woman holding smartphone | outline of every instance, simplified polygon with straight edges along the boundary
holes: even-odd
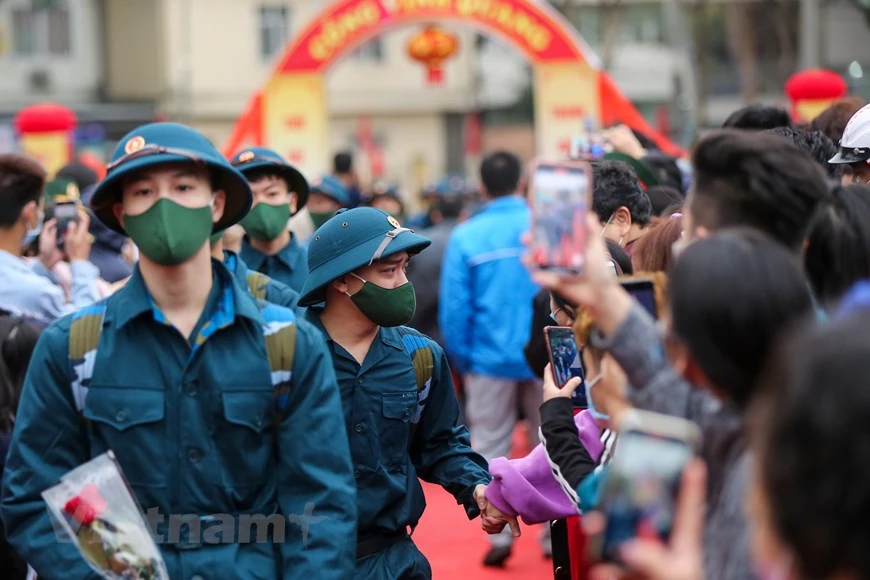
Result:
[[[753,578],[743,505],[748,476],[749,460],[743,433],[744,412],[754,396],[763,365],[776,340],[790,323],[811,312],[812,304],[802,270],[796,258],[758,232],[746,230],[723,231],[691,245],[681,255],[668,282],[670,317],[666,324],[666,339],[662,339],[655,321],[606,272],[606,255],[600,242],[591,234],[587,251],[587,269],[583,277],[571,280],[538,274],[538,281],[583,306],[593,319],[598,330],[593,333],[589,343],[611,354],[627,376],[629,401],[638,408],[690,419],[701,426],[704,438],[701,455],[709,467],[709,506],[704,543],[704,572],[708,580]],[[589,232],[601,229],[592,218]]]

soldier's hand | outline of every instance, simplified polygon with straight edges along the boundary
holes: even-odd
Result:
[[[497,534],[501,532],[507,524],[509,525],[513,536],[518,538],[521,534],[517,518],[513,516],[509,516],[503,513],[490,503],[487,507],[485,512],[481,512],[482,525],[482,529],[489,534]]]

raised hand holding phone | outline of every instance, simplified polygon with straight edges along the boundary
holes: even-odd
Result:
[[[565,274],[576,274],[582,271],[585,259],[586,230],[585,217],[591,201],[591,167],[582,161],[553,161],[537,160],[532,164],[528,199],[532,210],[532,235],[531,246],[533,267],[537,269],[558,272]]]
[[[602,564],[591,568],[589,576],[592,580],[613,580],[619,578],[628,578],[644,580],[703,580],[703,529],[706,492],[706,467],[700,459],[693,459],[683,471],[675,513],[673,529],[668,543],[637,539],[626,543],[622,549],[622,557],[626,567],[622,568],[609,564]],[[602,531],[605,523],[600,514],[596,513],[597,518],[584,518],[584,527],[588,533],[596,534]]]
[[[618,445],[618,451],[609,465],[609,471],[601,493],[600,510],[606,520],[603,533],[591,540],[600,559],[620,564],[625,564],[622,554],[623,549],[638,538],[658,542],[668,541],[671,537],[676,515],[675,507],[682,472],[695,456],[700,444],[700,429],[691,421],[654,413],[634,410],[622,422]]]
[[[544,368],[543,387],[543,398],[544,402],[557,398],[572,398],[572,394],[583,384],[582,378],[578,377],[572,378],[563,386],[557,386],[554,378],[554,374],[550,363]]]
[[[571,275],[557,272],[543,271],[533,271],[533,279],[543,287],[557,292],[568,301],[583,308],[592,315],[598,327],[606,336],[617,329],[627,317],[632,307],[632,299],[620,286],[617,278],[613,276],[605,241],[601,236],[602,228],[596,215],[589,213],[586,218],[586,242],[584,267],[582,273]]]

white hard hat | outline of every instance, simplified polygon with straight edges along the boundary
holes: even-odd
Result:
[[[832,164],[850,164],[870,160],[870,105],[866,105],[854,114],[846,126],[840,142],[840,151],[828,162]]]

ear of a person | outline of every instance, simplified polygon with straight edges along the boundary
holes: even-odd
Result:
[[[118,222],[123,229],[125,225],[124,222],[124,216],[123,205],[120,203],[115,203],[112,207],[113,214]]]
[[[216,223],[220,221],[223,217],[226,205],[226,196],[224,190],[218,190],[214,192],[214,198],[212,206],[212,211],[213,221]]]

